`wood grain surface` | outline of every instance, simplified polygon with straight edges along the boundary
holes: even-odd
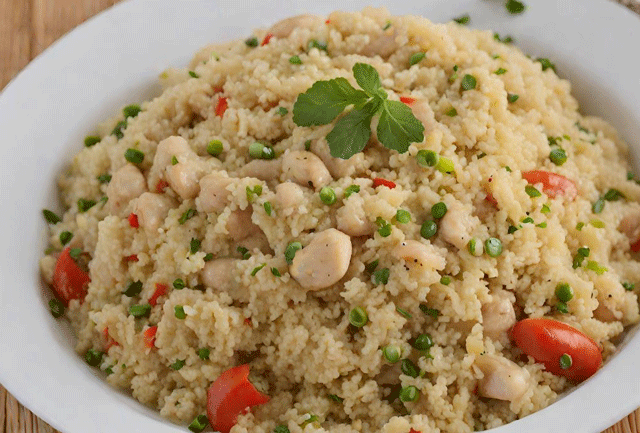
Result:
[[[35,57],[56,40],[75,27],[97,13],[120,1],[121,0],[0,0],[0,89],[4,88],[7,83]],[[59,433],[24,407],[0,385],[0,433]],[[640,409],[639,409],[602,433],[640,433]],[[640,14],[640,0],[616,0],[635,12]],[[629,41],[635,46],[637,41]]]

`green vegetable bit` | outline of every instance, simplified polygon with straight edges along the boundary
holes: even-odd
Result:
[[[507,95],[507,99],[509,103],[514,103],[519,99],[519,95],[517,94],[508,93]]]
[[[255,276],[258,272],[266,266],[266,263],[264,263],[254,268],[251,273],[251,276]]]
[[[381,269],[374,271],[372,276],[372,280],[374,284],[378,285],[383,284],[387,284],[390,274],[390,269],[388,268],[381,268]]]
[[[424,59],[426,55],[426,53],[422,52],[417,52],[419,53],[414,53],[414,54],[410,56],[409,62],[410,66],[412,66],[418,63]]]
[[[139,295],[141,292],[143,287],[143,283],[140,281],[134,281],[130,283],[129,283],[126,289],[126,290],[122,293],[128,297],[133,297]]]
[[[80,248],[71,248],[69,251],[69,256],[74,259],[78,259],[82,253],[82,249]]]
[[[495,71],[494,70],[494,74],[499,75],[505,74],[507,71],[507,70],[501,67],[502,68],[500,68]]]
[[[399,395],[399,399],[404,402],[412,402],[417,400],[419,396],[419,392],[417,387],[416,387],[412,385],[405,387],[401,388]]]
[[[344,197],[345,199],[352,195],[352,194],[357,193],[360,191],[360,186],[358,185],[351,185],[345,189],[344,193]]]
[[[601,275],[605,273],[608,269],[606,267],[599,265],[599,263],[595,261],[588,261],[586,268],[595,272],[596,272],[597,275]]]
[[[188,71],[189,76],[193,78],[199,78],[199,75],[194,71]]]
[[[123,114],[125,118],[130,118],[128,117],[135,118],[142,110],[140,106],[136,104],[132,104],[123,108]]]
[[[181,279],[179,278],[174,280],[173,285],[174,289],[178,290],[182,290],[185,286],[185,282]]]
[[[436,165],[436,169],[442,173],[445,174],[449,174],[454,172],[455,168],[453,163],[454,162],[449,159],[445,157],[440,157],[437,164]]]
[[[437,309],[428,307],[426,304],[420,304],[419,307],[422,312],[426,315],[430,316],[431,317],[437,317],[440,315],[440,311]]]
[[[245,40],[245,44],[249,47],[253,48],[258,46],[258,39],[255,37],[251,37]]]
[[[301,249],[302,249],[302,245],[299,241],[294,241],[287,245],[286,249],[285,250],[285,257],[287,264],[291,265],[295,256],[296,252]]]
[[[518,229],[518,228],[512,225],[511,224],[508,228],[507,234],[511,234],[515,233]]]
[[[602,212],[604,208],[605,204],[605,200],[603,198],[599,198],[592,206],[592,211],[594,214],[598,214]]]
[[[550,207],[546,204],[544,204],[541,209],[541,213],[546,214],[547,214],[551,211]]]
[[[145,156],[144,153],[139,150],[131,148],[128,148],[125,152],[124,156],[127,161],[135,164],[139,164],[143,162]]]
[[[327,205],[331,205],[335,203],[337,199],[335,192],[332,188],[326,186],[320,189],[319,195],[322,202]]]
[[[393,364],[399,361],[401,356],[401,350],[398,346],[392,345],[386,345],[382,350],[383,356],[386,361]]]
[[[526,8],[525,4],[519,1],[515,0],[507,0],[505,4],[505,6],[507,10],[510,14],[519,14],[523,12]]]
[[[572,358],[568,353],[567,355],[566,353],[561,356],[559,361],[560,367],[564,370],[569,369],[572,365]]]
[[[116,136],[117,139],[122,139],[124,136],[123,130],[126,129],[127,125],[127,121],[123,119],[123,121],[118,122],[110,134]]]
[[[562,148],[558,147],[551,149],[549,157],[552,162],[556,165],[560,166],[564,164],[567,160],[567,156],[565,150]]]
[[[176,156],[174,156],[176,155],[172,156],[171,160],[171,164],[173,165],[177,165],[179,162]]]
[[[596,228],[605,228],[605,224],[603,221],[596,219],[594,219],[590,221],[590,223],[591,225]]]
[[[416,156],[416,160],[419,165],[423,167],[433,167],[437,165],[439,161],[439,155],[435,152],[430,150],[426,150],[422,149],[424,150],[419,150]]]
[[[299,56],[298,55],[294,55],[289,58],[289,62],[292,64],[294,64],[299,65],[303,63]]]
[[[190,219],[196,214],[196,210],[194,209],[189,209],[183,213],[179,219],[179,224],[181,225],[185,224],[186,221]]]
[[[461,81],[461,90],[463,91],[472,90],[476,88],[477,82],[476,78],[472,75],[468,74],[465,74]]]
[[[515,42],[514,38],[512,36],[508,35],[502,38],[501,37],[498,33],[494,33],[493,37],[494,37],[495,40],[502,43],[509,44]]]
[[[199,415],[189,424],[188,429],[192,432],[196,433],[200,433],[205,429],[208,424],[208,419],[206,415]]]
[[[368,322],[368,316],[364,308],[358,306],[352,309],[349,314],[349,320],[350,324],[358,328],[364,327]]]
[[[465,14],[463,15],[462,15],[453,19],[453,21],[454,21],[459,24],[464,25],[468,24],[470,22],[470,18],[469,14]]]
[[[428,239],[432,238],[437,232],[438,228],[437,223],[431,220],[427,220],[422,224],[421,228],[420,233],[423,238]]]
[[[64,231],[60,233],[59,238],[61,245],[64,246],[68,244],[73,237],[73,235],[71,232],[67,231]]]
[[[392,24],[391,21],[387,21],[385,25],[385,26],[382,27],[382,29],[383,31],[388,29],[390,28]]]
[[[85,360],[87,364],[93,367],[100,365],[102,361],[103,353],[94,349],[89,349],[85,354]]]
[[[113,176],[107,173],[106,174],[102,174],[98,176],[97,175],[97,180],[101,183],[103,184],[108,183],[111,181],[112,177]]]
[[[379,259],[377,259],[372,262],[366,264],[365,266],[365,270],[369,273],[373,273],[376,269],[379,263]]]
[[[84,140],[84,145],[87,147],[91,147],[100,142],[101,140],[102,139],[98,136],[86,136]]]
[[[284,115],[288,114],[288,109],[284,107],[279,107],[277,111],[277,115],[278,114],[281,116],[286,116]]]
[[[443,285],[449,285],[451,282],[451,277],[446,275],[441,277],[440,282]]]
[[[278,425],[274,430],[274,432],[272,433],[290,433],[290,431],[288,427],[284,425]]]
[[[467,246],[469,253],[474,256],[478,256],[482,254],[482,246],[481,242],[479,247],[478,243],[478,239],[477,238],[473,238],[468,242]]]
[[[411,319],[412,317],[412,315],[407,311],[399,307],[396,307],[396,311],[405,318],[407,319]]]
[[[378,226],[379,227],[378,232],[382,237],[387,237],[391,234],[392,230],[392,228],[390,224],[382,218],[381,217],[377,217],[375,222]]]
[[[557,303],[556,303],[555,307],[557,311],[561,312],[559,313],[567,314],[568,312],[568,307],[566,303],[561,301]]]
[[[605,194],[603,197],[605,201],[616,201],[621,198],[625,198],[624,194],[623,193],[616,189],[609,189]]]
[[[201,242],[200,240],[196,238],[192,238],[190,242],[190,253],[193,254],[197,253],[199,250],[201,246]]]
[[[398,223],[405,224],[410,222],[411,220],[411,214],[407,211],[402,209],[398,209],[395,218]]]
[[[552,69],[555,73],[556,71],[555,65],[548,59],[546,58],[539,58],[535,60],[537,61],[541,64],[542,68],[542,71],[544,71],[548,69]]]
[[[45,219],[49,224],[56,224],[62,220],[58,215],[51,211],[47,209],[43,209],[42,212]]]
[[[249,147],[249,154],[252,158],[257,159],[271,160],[275,158],[275,152],[271,146],[260,142],[253,142]]]
[[[48,304],[51,313],[54,318],[58,318],[64,315],[65,310],[65,306],[64,305],[60,300],[56,299],[51,299]]]
[[[370,65],[363,63],[356,63],[353,68],[354,78],[362,90],[355,89],[346,78],[341,77],[326,81],[317,81],[305,93],[299,94],[293,108],[293,120],[297,126],[311,126],[329,124],[349,106],[353,104],[354,108],[336,122],[333,128],[326,137],[330,150],[331,156],[346,159],[363,150],[371,135],[371,122],[373,117],[379,114],[377,133],[378,140],[387,148],[403,153],[407,151],[411,142],[421,142],[424,138],[424,126],[413,114],[408,106],[398,101],[389,101],[387,92],[383,89],[378,72]]]
[[[83,213],[87,211],[94,206],[95,206],[96,202],[92,200],[88,200],[83,198],[79,198],[77,202],[79,212]]]
[[[278,277],[281,277],[281,273],[280,272],[277,268],[273,267],[271,268],[271,272],[274,276]]]
[[[422,351],[430,349],[434,344],[432,339],[430,335],[428,334],[420,334],[415,340],[413,344],[413,347],[417,349]]]
[[[525,191],[531,198],[539,197],[542,195],[540,191],[533,186],[532,185],[528,185],[525,187]]]
[[[174,314],[177,319],[183,320],[186,318],[186,314],[182,305],[178,305],[174,306]]]
[[[445,116],[446,115],[450,117],[454,117],[458,115],[456,108],[452,107],[450,109],[445,112]]]
[[[413,378],[417,378],[419,374],[419,369],[410,359],[406,358],[401,360],[401,372],[406,375]]]
[[[268,216],[271,216],[272,214],[272,204],[268,201],[263,204],[263,205],[265,212]]]
[[[242,246],[238,246],[236,250],[241,254],[242,258],[242,260],[248,260],[251,256],[251,255],[248,250],[248,249]]]
[[[635,284],[627,282],[623,282],[622,284],[623,288],[627,291],[633,291],[635,288]]]
[[[319,41],[315,39],[313,39],[308,42],[307,46],[308,50],[315,48],[326,52],[328,48],[327,44],[324,42]]]
[[[197,354],[200,359],[203,360],[208,360],[210,357],[210,349],[206,348],[201,348],[197,350]]]
[[[574,294],[573,290],[569,284],[565,283],[561,283],[556,286],[555,293],[556,297],[561,301],[566,303],[568,302],[573,298]]]
[[[328,398],[335,402],[341,403],[345,400],[344,399],[334,394],[330,394],[329,393]]]
[[[431,215],[432,215],[434,219],[438,219],[442,218],[446,215],[447,211],[447,207],[445,203],[443,202],[438,202],[431,207]]]
[[[491,237],[485,241],[485,250],[490,257],[496,257],[500,256],[503,250],[503,246],[501,240],[497,238]]]
[[[215,157],[219,156],[223,151],[224,149],[223,143],[219,140],[215,139],[209,142],[206,149],[208,154]]]
[[[129,312],[132,316],[136,318],[140,318],[145,317],[149,315],[151,311],[151,305],[147,304],[137,304],[129,307]]]
[[[186,363],[185,360],[181,360],[179,359],[174,362],[174,363],[170,365],[170,368],[176,371],[180,370],[185,364]]]

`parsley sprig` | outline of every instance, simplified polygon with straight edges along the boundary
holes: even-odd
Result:
[[[326,137],[332,157],[347,159],[363,150],[371,135],[371,123],[374,116],[379,115],[378,125],[376,131],[378,139],[385,147],[403,153],[407,151],[411,142],[421,142],[424,138],[424,126],[413,114],[410,108],[401,102],[388,100],[388,94],[382,87],[379,75],[375,68],[366,63],[356,63],[353,68],[354,77],[361,90],[355,89],[345,78],[340,77],[325,81],[317,81],[306,92],[299,95],[293,107],[293,122],[299,126],[315,126],[328,124],[338,117],[347,107],[354,106],[351,110],[339,119]]]

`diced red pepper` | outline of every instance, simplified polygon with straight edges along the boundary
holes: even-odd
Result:
[[[250,327],[252,327],[252,320],[249,318],[245,318],[244,320],[244,324]]]
[[[632,244],[631,245],[631,251],[635,252],[639,252],[640,250],[640,238]]]
[[[409,432],[410,433],[423,433],[420,431],[418,431],[412,428],[411,428]]]
[[[125,261],[134,262],[138,262],[139,260],[138,256],[135,254],[131,254],[133,255],[125,256]]]
[[[222,93],[223,91],[223,87],[221,86],[216,86],[212,88],[215,93]]]
[[[497,206],[498,204],[497,200],[494,197],[491,193],[488,193],[485,198],[485,200],[492,204],[492,205]]]
[[[108,351],[111,347],[115,346],[119,346],[119,343],[116,341],[109,335],[108,328],[104,327],[103,334],[106,341],[105,346],[105,351],[109,352]]]
[[[160,179],[157,184],[155,188],[155,191],[158,193],[164,193],[166,188],[169,186],[168,182],[162,179]]]
[[[157,326],[151,326],[143,332],[144,340],[145,347],[149,348],[153,348],[155,344],[155,338],[157,331]]]
[[[374,178],[373,181],[373,187],[376,188],[379,186],[385,186],[391,189],[395,188],[396,186],[397,185],[393,182],[382,178]]]
[[[273,34],[269,33],[267,33],[264,38],[261,44],[261,46],[263,46],[269,43],[269,42],[273,36]]]
[[[167,285],[159,283],[155,284],[156,289],[152,296],[150,297],[148,303],[152,306],[156,306],[158,298],[165,295],[167,291],[168,287]]]
[[[401,96],[400,99],[401,102],[407,105],[410,105],[417,101],[416,100],[416,99],[412,97]]]
[[[131,213],[128,218],[128,221],[131,227],[135,228],[139,228],[138,218],[136,214],[135,213]]]
[[[324,22],[327,24],[330,24],[331,20],[330,22],[330,19],[328,19]]]
[[[217,104],[215,108],[215,112],[216,116],[222,117],[228,107],[228,102],[226,97],[219,97]]]

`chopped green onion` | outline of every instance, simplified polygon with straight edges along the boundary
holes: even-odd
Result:
[[[128,148],[125,152],[124,156],[126,160],[130,162],[135,164],[139,164],[143,162],[145,156],[144,153],[139,150],[131,148]]]
[[[408,312],[405,310],[401,308],[396,306],[396,311],[401,315],[407,319],[411,319],[412,317],[412,315]]]
[[[87,211],[94,206],[95,206],[96,202],[92,200],[88,200],[83,198],[79,198],[77,202],[78,208],[80,213],[81,212],[82,213]]]
[[[143,287],[143,283],[140,281],[134,281],[130,283],[129,284],[126,289],[126,290],[122,293],[128,297],[133,297],[139,295],[141,292]]]
[[[173,283],[173,287],[177,290],[182,290],[185,286],[185,284],[183,280],[179,278],[177,279],[175,279]]]
[[[355,185],[351,185],[345,189],[344,193],[344,197],[345,199],[352,195],[353,193],[357,193],[360,191],[360,187],[361,186],[353,184]]]
[[[445,112],[445,116],[446,115],[450,117],[454,117],[458,114],[456,108],[452,107],[450,109]]]
[[[381,217],[377,217],[375,222],[378,227],[379,227],[378,232],[382,237],[387,237],[391,234],[392,230],[392,228],[390,224],[382,218]]]
[[[180,370],[185,364],[186,363],[185,360],[181,360],[179,359],[174,362],[174,363],[170,365],[170,368],[176,371]]]
[[[494,33],[493,37],[494,37],[495,40],[502,43],[509,44],[515,42],[514,38],[512,36],[508,35],[502,38],[500,36],[498,33]]]
[[[589,257],[590,255],[590,249],[587,247],[582,247],[578,249],[578,253],[584,257]]]
[[[292,263],[294,258],[297,251],[301,249],[302,249],[302,245],[299,241],[295,241],[288,244],[285,250],[285,257],[286,261],[290,266]]]
[[[208,253],[204,256],[203,260],[206,262],[213,260],[214,256],[213,253]]]
[[[381,269],[374,271],[372,276],[372,280],[374,284],[378,285],[383,284],[387,284],[390,274],[390,269],[388,268],[381,268]]]
[[[210,349],[206,348],[201,348],[197,350],[197,354],[200,359],[204,360],[208,360],[210,357]]]
[[[573,298],[574,294],[573,290],[569,284],[565,283],[561,283],[556,286],[555,293],[556,297],[561,301],[566,303],[568,302]]]
[[[616,201],[621,198],[625,198],[624,194],[623,193],[616,189],[609,189],[605,194],[603,197],[605,201]]]
[[[178,305],[174,306],[174,314],[177,319],[183,320],[186,318],[186,314],[182,305]]]
[[[551,150],[550,153],[549,157],[552,162],[556,165],[560,166],[564,164],[567,160],[567,156],[565,151],[564,149],[560,147],[556,147]]]
[[[541,213],[546,214],[547,214],[551,211],[550,207],[546,204],[544,204],[541,209]]]
[[[123,108],[123,114],[125,118],[129,118],[130,117],[134,118],[142,111],[140,106],[136,104],[132,104]]]
[[[446,214],[448,209],[447,208],[446,204],[443,202],[438,202],[431,207],[431,215],[432,215],[434,219],[438,219],[443,218]]]
[[[287,114],[288,114],[288,109],[284,107],[279,107],[277,111],[277,115],[278,114],[283,117]]]
[[[599,198],[592,206],[592,210],[594,214],[598,214],[602,212],[604,208],[605,204],[605,200],[603,198]]]
[[[64,231],[60,233],[59,238],[61,245],[65,246],[66,245],[68,244],[73,237],[73,235],[71,232],[67,231]]]
[[[198,415],[191,423],[188,427],[188,429],[192,432],[196,433],[200,433],[205,429],[208,424],[208,419],[206,415]]]
[[[109,183],[111,180],[113,175],[106,173],[98,176],[97,175],[97,179],[100,183],[104,184],[105,183]]]
[[[310,51],[313,48],[317,48],[318,50],[322,50],[326,52],[328,48],[326,43],[325,42],[321,42],[315,39],[313,39],[308,42],[307,47]]]
[[[550,68],[551,69],[555,72],[556,72],[555,65],[550,61],[546,58],[539,58],[535,60],[541,64],[542,68],[542,71],[544,71]]]
[[[112,131],[111,134],[117,137],[117,139],[122,139],[124,136],[123,129],[126,129],[127,125],[127,121],[123,119],[123,121],[118,122]]]
[[[285,425],[278,425],[274,430],[274,432],[272,433],[290,433],[290,432],[289,428]]]
[[[215,139],[209,142],[206,149],[208,154],[215,157],[219,156],[223,151],[224,149],[223,143],[219,140]]]
[[[383,356],[387,362],[394,364],[395,363],[399,361],[401,356],[401,350],[398,346],[392,345],[386,345],[382,350]]]
[[[151,311],[151,305],[147,304],[137,304],[129,307],[129,312],[133,317],[138,318],[145,317],[149,315]]]
[[[51,299],[48,304],[52,315],[54,318],[58,318],[64,315],[65,307],[63,303],[60,300],[56,299]]]
[[[423,238],[428,239],[432,238],[437,232],[438,228],[437,223],[431,220],[427,220],[422,224],[421,228],[420,233]]]
[[[258,272],[266,266],[266,263],[264,263],[254,268],[251,273],[251,276],[255,276]]]
[[[436,152],[429,150],[423,150],[418,151],[416,156],[416,160],[419,165],[423,167],[433,167],[437,165],[439,161],[439,156]]]
[[[272,204],[268,201],[263,204],[263,205],[265,212],[268,216],[271,216],[272,214]]]
[[[241,254],[242,260],[248,260],[251,256],[248,249],[242,246],[238,246],[236,250]]]
[[[430,335],[428,334],[420,334],[415,340],[413,344],[413,347],[417,349],[422,351],[430,349],[434,344],[432,339]]]
[[[368,322],[368,316],[366,312],[363,308],[358,306],[352,309],[349,314],[349,322],[354,326],[358,328],[364,327]]]
[[[255,37],[251,37],[245,40],[245,44],[249,47],[253,48],[258,46],[258,39]]]
[[[596,219],[594,219],[590,221],[590,223],[591,225],[596,228],[605,228],[605,224],[603,221]]]
[[[468,74],[465,74],[461,81],[461,90],[464,91],[471,90],[476,88],[477,82],[476,78],[472,75]]]
[[[559,313],[567,314],[568,312],[568,307],[566,303],[561,301],[557,303],[556,303],[555,307],[557,311],[561,312]]]
[[[82,249],[80,248],[71,248],[69,251],[69,256],[74,259],[78,259],[82,253]]]
[[[171,164],[173,165],[177,165],[179,162],[176,156],[174,154],[171,159]]]
[[[576,224],[576,230],[581,231],[582,229],[585,225],[585,223],[584,222],[580,222]]]
[[[56,224],[62,220],[58,215],[51,211],[47,209],[43,209],[42,213],[46,221],[50,224]]]
[[[277,268],[273,267],[271,268],[271,272],[274,276],[278,277],[281,277],[281,273],[280,272]]]
[[[424,59],[426,55],[424,52],[417,52],[419,53],[415,53],[410,57],[409,62],[410,66],[412,66],[418,63]]]
[[[440,280],[440,284],[445,285],[445,286],[450,284],[451,282],[451,277],[444,275],[446,276],[442,276]]]
[[[529,223],[533,224],[534,222],[533,218],[529,217],[527,217],[522,220],[522,223]]]
[[[635,286],[635,284],[627,282],[623,282],[625,283],[622,283],[623,288],[627,291],[631,291],[634,290]]]
[[[501,67],[502,68],[500,68],[495,71],[494,70],[494,74],[499,75],[505,74],[507,71],[507,70]]]
[[[419,374],[419,369],[410,359],[406,358],[401,360],[401,365],[400,363],[402,373],[408,376],[413,378],[417,378]]]
[[[294,55],[289,58],[289,62],[292,64],[294,64],[299,65],[303,63],[299,56],[298,55]]]
[[[454,162],[449,159],[445,157],[440,157],[437,164],[436,165],[436,169],[441,172],[445,174],[449,174],[453,172],[454,172],[455,168],[453,163]]]
[[[88,136],[84,138],[84,143],[86,147],[91,147],[100,142],[101,140],[101,138],[97,136]]]
[[[559,362],[561,369],[565,370],[570,368],[572,365],[572,357],[568,354],[564,353],[560,358]]]
[[[542,195],[540,191],[533,186],[532,185],[528,185],[525,187],[525,191],[531,198],[539,197]]]
[[[328,187],[324,186],[326,187],[322,187],[319,193],[320,198],[323,203],[327,205],[331,205],[335,203],[337,199],[336,196],[335,192],[332,188]]]
[[[508,228],[508,234],[512,234],[516,232],[518,229],[518,228],[512,225],[511,224]]]
[[[194,71],[188,71],[189,76],[193,78],[199,78],[199,75]]]
[[[410,222],[411,220],[411,214],[407,211],[402,209],[398,209],[395,218],[398,223],[405,224]]]
[[[514,103],[519,99],[519,95],[517,94],[508,93],[507,95],[507,99],[509,103]]]
[[[372,262],[366,264],[365,266],[365,270],[369,273],[373,273],[377,267],[379,263],[379,259],[377,259]]]
[[[419,306],[420,310],[426,315],[433,317],[437,317],[440,315],[440,311],[437,309],[428,307],[426,304],[421,303]]]
[[[194,209],[189,209],[183,213],[179,220],[179,224],[181,225],[185,224],[186,221],[190,219],[196,214],[196,210]]]
[[[469,14],[465,14],[463,15],[455,18],[452,20],[459,24],[464,25],[468,24],[470,22],[470,18]]]
[[[472,238],[468,243],[468,252],[474,256],[479,256],[481,255],[483,251],[483,247],[481,242],[478,242],[478,239],[474,238]]]
[[[198,252],[201,246],[201,242],[200,240],[196,238],[192,238],[190,242],[190,250],[191,254],[194,254]]]
[[[335,402],[341,403],[345,400],[344,399],[334,394],[330,394],[329,393],[328,398]]]
[[[392,24],[391,21],[388,20],[385,25],[382,29],[383,31],[388,29],[390,28]]]
[[[600,265],[595,261],[588,261],[586,268],[596,272],[597,275],[601,275],[605,273],[608,269],[605,267]]]
[[[490,257],[496,257],[500,256],[503,250],[503,246],[501,241],[497,238],[491,237],[485,241],[485,250]]]
[[[85,354],[85,360],[87,364],[93,367],[100,365],[102,361],[103,353],[94,349],[89,349]]]
[[[547,223],[545,220],[544,222],[538,224],[535,226],[541,228],[545,228],[547,227]]]
[[[311,145],[311,140],[306,140],[304,144],[304,147],[306,151],[310,151]]]

